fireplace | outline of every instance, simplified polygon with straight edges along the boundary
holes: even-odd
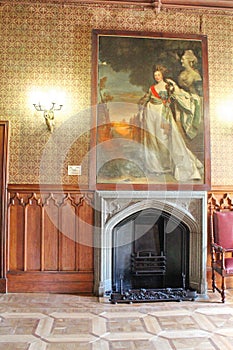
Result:
[[[117,294],[123,290],[186,288],[197,290],[199,294],[206,294],[207,289],[206,276],[206,205],[207,201],[205,192],[173,191],[162,192],[158,191],[145,192],[141,191],[101,191],[96,193],[96,216],[95,249],[95,293],[101,297],[112,292]]]
[[[181,222],[166,212],[152,208],[148,208],[135,213],[122,220],[113,228],[112,233],[112,288],[113,292],[119,292],[128,289],[137,289],[144,288],[148,289],[163,288],[176,288],[189,287],[188,272],[189,267],[188,263],[189,253],[189,229]],[[122,237],[129,242],[122,244]]]

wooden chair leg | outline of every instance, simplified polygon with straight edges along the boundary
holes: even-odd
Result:
[[[225,283],[224,276],[222,276],[222,282],[221,291],[222,303],[225,303]]]
[[[212,291],[215,292],[216,288],[216,286],[215,281],[216,283],[215,272],[213,268],[212,271]]]

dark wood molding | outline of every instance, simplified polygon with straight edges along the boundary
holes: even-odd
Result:
[[[162,5],[166,8],[205,8],[224,9],[233,9],[233,4],[231,0],[220,0],[216,1],[206,0],[188,0],[190,1],[184,0],[162,0]]]
[[[58,192],[83,192],[87,193],[88,192],[93,193],[93,191],[89,189],[87,185],[77,185],[57,184],[17,184],[9,183],[7,187],[8,191],[12,191],[29,192],[27,191],[35,192],[33,191],[40,192],[49,192],[53,191]]]
[[[1,278],[0,281],[0,293],[6,293],[6,278]]]
[[[203,8],[204,9],[219,9],[226,10],[233,9],[233,4],[231,0],[221,0],[217,1],[203,0],[188,0],[190,1],[184,0],[161,0],[161,3],[157,0],[143,0],[145,1],[137,0],[73,0],[73,3],[95,3],[121,5],[133,5],[137,6],[146,7],[159,8],[160,5],[162,9],[167,9],[171,8],[180,9],[186,8],[193,9]]]
[[[144,8],[147,7],[157,9],[159,8],[164,9],[200,9],[228,10],[233,10],[233,4],[232,0],[214,0],[216,1],[208,0],[161,0],[161,2],[158,0],[103,0],[66,0],[64,4],[64,0],[48,0],[41,4],[41,6],[46,5],[52,5],[56,4],[67,5],[78,5],[76,4],[91,5],[89,4],[97,5],[99,4],[113,6],[111,5],[120,6],[135,6]],[[0,5],[8,4],[27,5],[38,4],[38,0],[23,0],[19,1],[9,0],[0,0]]]
[[[217,192],[224,193],[229,192],[233,193],[233,185],[229,185],[225,186],[215,185],[216,186],[212,186],[210,192]]]
[[[10,293],[15,293],[19,292],[24,293],[42,292],[51,293],[65,293],[92,295],[93,293],[93,272],[32,272],[13,271],[15,272],[8,272],[8,279],[7,283],[8,287],[7,291]]]
[[[0,121],[0,292],[6,292],[6,221],[7,223],[6,216],[6,188],[8,173],[8,154],[9,122],[7,121]]]

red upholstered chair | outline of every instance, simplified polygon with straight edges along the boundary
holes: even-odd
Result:
[[[214,293],[216,289],[221,295],[222,302],[225,303],[225,277],[233,276],[233,211],[226,210],[228,211],[213,211],[212,218],[211,250],[212,266],[212,287]],[[221,288],[217,287],[216,282],[215,271],[221,276]]]

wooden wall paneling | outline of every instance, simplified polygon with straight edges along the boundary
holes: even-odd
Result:
[[[93,223],[93,208],[89,201],[83,200],[87,195],[78,191],[70,193],[68,190],[65,194],[49,190],[45,193],[41,193],[28,185],[25,188],[18,191],[11,185],[8,190],[9,194],[8,215],[8,267],[7,271],[8,287],[8,292],[47,292],[78,293],[93,294],[93,277],[94,273],[93,258],[93,249],[92,245],[87,247],[78,243],[78,236],[85,237],[89,235],[88,242],[92,242],[93,238],[93,226],[86,223]],[[78,215],[82,215],[82,226],[78,225],[79,220]]]
[[[76,271],[76,246],[75,217],[75,204],[73,201],[72,197],[68,196],[66,197],[61,205],[60,210],[60,223],[61,221],[60,230],[60,237],[59,241],[60,251],[60,260],[59,265],[61,271]]]
[[[77,207],[78,212],[77,215],[77,229],[78,235],[77,240],[77,244],[79,247],[78,251],[79,253],[77,262],[78,264],[77,268],[81,271],[91,271],[94,261],[94,242],[93,235],[94,219],[93,214],[92,203],[91,199],[86,196],[85,198],[81,198]]]
[[[93,204],[94,192],[67,191],[63,194],[50,189],[41,195],[39,191],[34,191],[33,185],[27,185],[25,189],[19,190],[12,185],[8,188],[8,212],[7,257],[7,283],[9,292],[45,292],[78,293],[93,294],[94,264],[93,255],[94,249],[93,245],[94,211]],[[208,219],[213,208],[224,208],[233,207],[233,191],[226,191],[219,189],[208,193]],[[208,237],[207,278],[209,287],[211,290],[210,234]],[[228,278],[227,283],[228,288],[233,287],[233,282]],[[208,220],[208,232],[210,232],[210,224]]]
[[[41,222],[42,218],[42,206],[39,198],[37,198],[36,194],[33,194],[31,198],[28,199],[28,202],[25,207],[25,256],[24,271],[40,271],[41,269],[42,255],[43,257],[42,250],[42,226]]]
[[[0,293],[6,292],[6,222],[7,224],[6,215],[6,188],[8,173],[8,143],[9,125],[9,121],[0,121]]]
[[[16,270],[23,271],[24,269],[24,263],[25,257],[24,248],[25,242],[24,244],[25,236],[25,204],[17,192],[14,197],[10,198],[10,202],[8,210],[8,260],[7,258],[8,263],[7,270],[12,271]]]
[[[50,195],[46,200],[43,209],[44,234],[44,258],[43,256],[44,264],[44,271],[55,271],[59,270],[59,228],[58,230],[59,224],[59,206],[53,195]]]

